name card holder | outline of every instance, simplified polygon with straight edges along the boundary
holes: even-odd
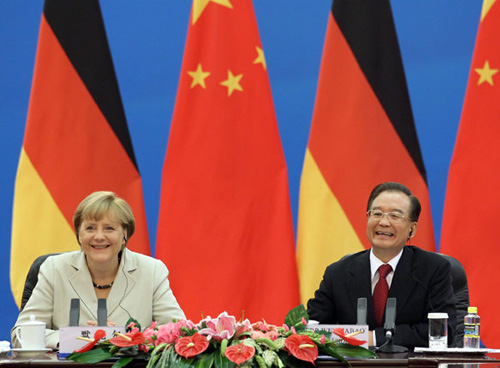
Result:
[[[59,349],[59,357],[65,357],[74,351],[86,345],[89,341],[78,339],[81,337],[93,339],[96,331],[100,329],[106,331],[106,336],[101,340],[111,339],[115,333],[125,333],[125,326],[75,326],[73,327],[62,327],[59,331],[60,338]]]
[[[322,324],[310,324],[306,327],[314,332],[323,331],[331,332],[336,328],[343,328],[345,335],[350,335],[360,340],[367,341],[360,346],[368,349],[369,333],[369,329],[368,325],[344,325]],[[345,341],[333,333],[331,333],[330,339],[336,342],[341,343],[345,343]]]

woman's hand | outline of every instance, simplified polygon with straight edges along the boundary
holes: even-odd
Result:
[[[97,321],[92,320],[88,320],[87,323],[88,326],[98,326]],[[107,322],[107,326],[116,326],[116,323],[114,323],[108,319]]]

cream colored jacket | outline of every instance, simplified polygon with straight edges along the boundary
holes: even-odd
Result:
[[[97,321],[97,299],[83,251],[73,251],[49,257],[42,265],[40,269],[38,283],[34,289],[31,297],[23,310],[19,315],[15,325],[11,331],[12,347],[21,347],[14,333],[19,324],[29,321],[30,315],[35,315],[36,320],[46,322],[46,347],[51,348],[57,348],[59,341],[59,327],[68,326],[69,318],[70,302],[72,298],[80,298],[80,317],[79,324],[84,327],[89,320]],[[118,325],[125,325],[130,316],[137,320],[143,328],[148,327],[153,320],[163,324],[175,319],[181,319],[185,316],[171,290],[169,284],[167,267],[159,260],[124,249],[116,278],[107,299],[108,320]]]

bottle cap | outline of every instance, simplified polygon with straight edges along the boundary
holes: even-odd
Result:
[[[472,306],[468,307],[468,313],[477,313],[477,307],[470,307]]]
[[[442,313],[430,312],[432,313],[428,313],[428,319],[446,319],[448,318],[448,314],[446,313]]]

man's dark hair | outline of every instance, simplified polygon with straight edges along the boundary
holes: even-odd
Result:
[[[421,206],[420,202],[417,197],[413,196],[411,191],[404,185],[396,182],[385,182],[376,186],[372,191],[370,195],[368,200],[367,211],[369,211],[375,198],[379,196],[382,193],[387,191],[396,192],[400,192],[406,194],[410,199],[411,206],[409,215],[411,220],[417,222],[421,211]]]

